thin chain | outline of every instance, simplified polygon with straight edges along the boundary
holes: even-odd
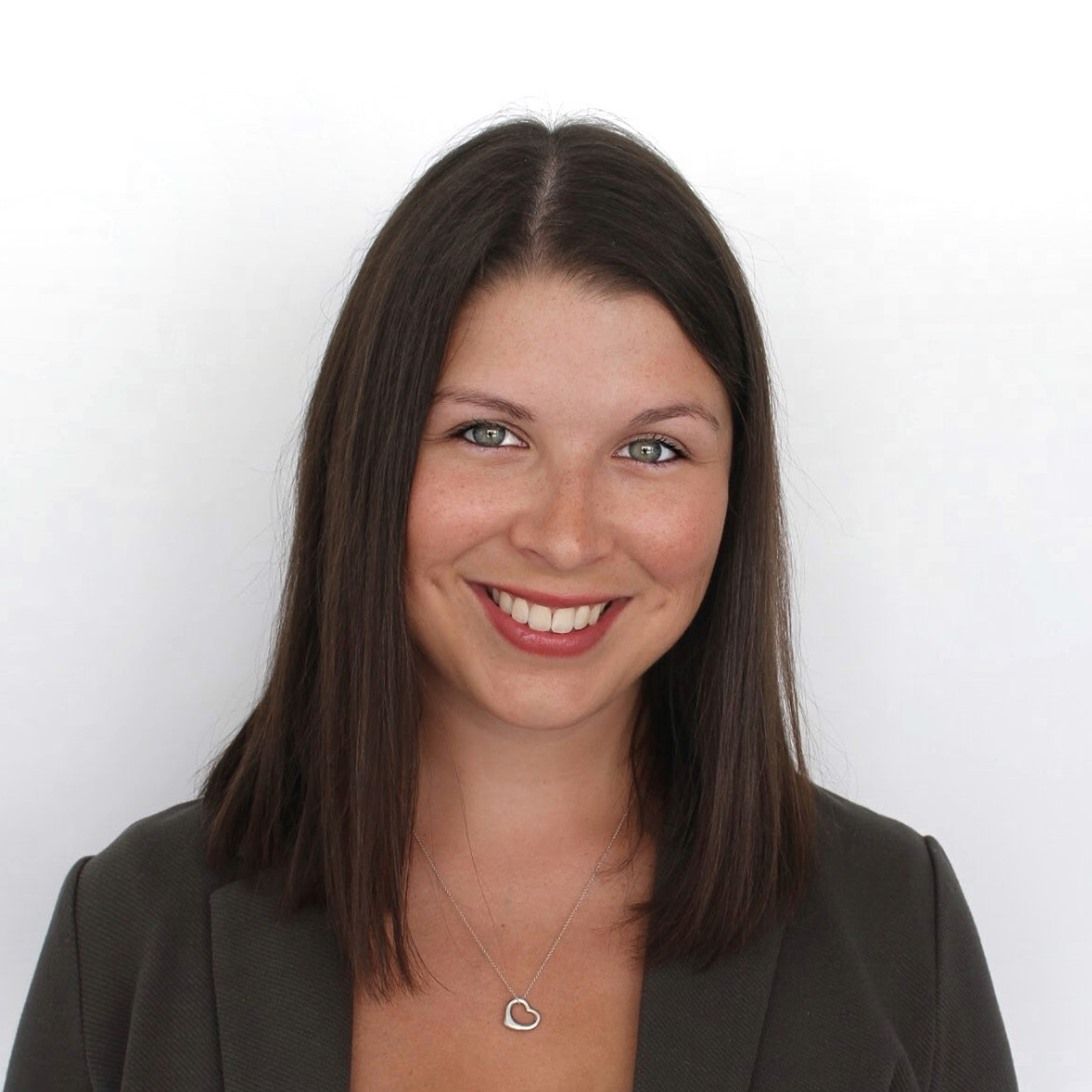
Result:
[[[521,996],[517,994],[476,934],[451,892],[440,875],[431,856],[415,832],[414,837],[425,856],[437,879],[458,913],[463,922],[485,957],[505,986],[513,998],[520,996],[527,998],[549,960],[553,954],[588,893],[604,859],[610,851],[630,811],[628,805],[606,848],[598,860],[579,898],[570,912],[565,922],[527,988]]]

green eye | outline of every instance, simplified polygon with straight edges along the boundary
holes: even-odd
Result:
[[[477,421],[459,427],[454,434],[475,446],[484,447],[491,447],[512,446],[503,444],[503,434],[510,434],[510,430],[506,427],[495,422],[483,421]],[[468,432],[473,438],[466,439]]]
[[[685,457],[679,447],[665,437],[657,436],[650,436],[637,439],[629,442],[625,447],[629,449],[635,449],[643,454],[635,457],[633,461],[645,462],[651,465],[658,465],[667,462],[672,462]],[[657,457],[665,450],[672,452],[671,458],[664,460]],[[652,456],[646,459],[644,455]]]

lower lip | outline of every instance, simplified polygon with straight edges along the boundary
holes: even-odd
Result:
[[[628,599],[614,600],[596,624],[564,634],[537,631],[517,621],[500,609],[483,585],[471,584],[496,630],[508,641],[520,650],[544,656],[574,656],[588,651],[603,638],[627,603]]]

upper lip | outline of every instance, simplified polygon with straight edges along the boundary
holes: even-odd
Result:
[[[583,605],[592,605],[606,602],[619,597],[595,593],[586,595],[554,595],[506,584],[492,584],[482,583],[481,586],[487,590],[493,588],[499,591],[506,591],[514,597],[521,598],[529,602],[552,608],[577,607]]]

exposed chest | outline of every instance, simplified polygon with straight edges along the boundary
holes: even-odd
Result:
[[[359,990],[354,998],[351,1077],[351,1092],[391,1092],[397,1090],[488,1092],[519,1088],[533,1092],[579,1088],[584,1092],[630,1092],[633,1085],[644,971],[640,953],[642,926],[619,926],[621,898],[603,898],[585,903],[549,959],[528,998],[541,1017],[533,1031],[515,1031],[504,1026],[505,1009],[511,995],[459,918],[440,905],[409,910],[412,937],[434,978],[426,976],[423,992],[378,1003]],[[516,992],[524,991],[556,936],[558,925],[552,923],[547,933],[529,912],[525,920],[501,918],[496,930],[482,930],[478,935]],[[522,1023],[530,1018],[518,1005],[514,1016]]]
[[[616,978],[572,991],[555,990],[530,999],[541,1014],[541,1022],[533,1031],[517,1032],[502,1026],[506,998],[498,980],[484,997],[470,998],[454,990],[450,995],[436,987],[426,997],[379,1006],[358,1003],[354,1008],[351,1092],[384,1092],[414,1089],[423,1092],[490,1092],[518,1088],[534,1091],[579,1088],[588,1092],[628,1092],[633,1086],[641,982]]]

